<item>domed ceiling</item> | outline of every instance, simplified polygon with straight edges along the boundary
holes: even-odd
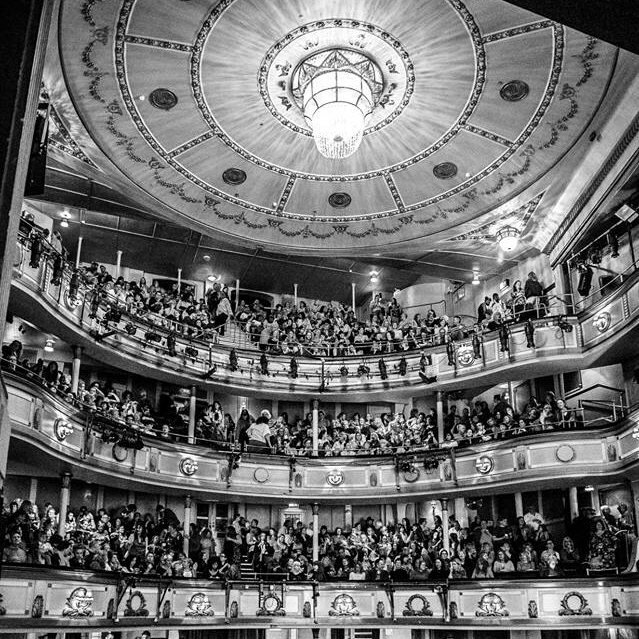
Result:
[[[444,242],[489,234],[507,219],[526,232],[535,222],[535,211],[556,174],[552,171],[582,135],[601,104],[616,62],[616,48],[498,0],[221,0],[217,3],[194,0],[64,0],[60,25],[60,53],[68,91],[90,135],[119,171],[157,205],[158,212],[214,235],[218,233],[284,251],[366,252],[419,241]],[[332,160],[319,155],[292,81],[299,64],[317,53],[336,48],[358,52],[373,62],[382,77],[378,103],[369,118],[360,148],[346,159]]]

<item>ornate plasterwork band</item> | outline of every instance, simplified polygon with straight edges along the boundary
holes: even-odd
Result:
[[[440,149],[456,135],[473,113],[478,103],[485,83],[486,67],[486,57],[479,28],[472,15],[461,0],[448,0],[449,4],[458,14],[469,34],[474,49],[476,66],[473,87],[464,109],[457,120],[439,140],[419,153],[399,163],[373,171],[347,175],[330,175],[299,172],[267,162],[246,150],[229,137],[222,129],[209,108],[202,91],[201,70],[201,58],[208,36],[224,11],[232,4],[233,0],[222,0],[213,9],[197,35],[191,58],[191,80],[194,99],[205,121],[216,133],[220,140],[245,159],[263,168],[280,174],[293,175],[297,178],[317,181],[336,182],[347,182],[382,177],[389,171],[399,171],[419,162]],[[334,19],[321,22],[327,26],[335,26],[336,22],[343,26],[344,20]],[[397,212],[389,210],[388,216]],[[367,215],[358,219],[369,219]]]
[[[267,224],[286,236],[308,235],[325,238],[337,234],[344,234],[357,238],[382,234],[392,234],[407,224],[424,224],[444,216],[439,209],[426,219],[416,219],[411,215],[402,217],[398,226],[385,228],[374,225],[367,228],[349,229],[343,216],[321,216],[297,214],[255,205],[224,193],[199,179],[177,162],[172,156],[177,154],[164,150],[144,124],[137,111],[135,103],[128,89],[124,67],[124,43],[129,16],[134,0],[124,0],[117,25],[114,45],[115,49],[117,76],[125,106],[136,126],[147,142],[166,164],[155,158],[147,161],[134,152],[133,141],[117,131],[117,117],[123,115],[115,103],[106,103],[99,92],[99,85],[92,86],[92,96],[104,104],[111,117],[107,128],[118,140],[133,160],[149,163],[159,184],[187,202],[202,203],[201,197],[191,197],[185,190],[186,183],[179,184],[162,179],[160,172],[170,167],[191,182],[213,196],[204,198],[204,205],[208,211],[221,219],[233,219],[236,223],[249,224],[245,214],[226,214],[217,207],[222,201],[240,206],[248,210],[277,217],[319,223],[340,223],[339,227],[334,225],[319,233],[308,227],[291,232],[281,226],[281,222],[270,219]],[[564,41],[563,27],[553,24],[553,65],[542,101],[524,131],[504,154],[481,172],[451,190],[405,208],[350,217],[348,221],[354,222],[386,218],[404,211],[415,211],[431,204],[439,202],[458,193],[470,193],[469,187],[484,178],[506,161],[531,134],[551,102],[561,70]],[[364,179],[367,174],[356,176],[313,176],[286,171],[278,167],[272,167],[272,171],[290,177],[344,182],[353,179]],[[97,69],[91,59],[91,49],[97,40],[106,44],[104,35],[96,28],[94,38],[85,49],[86,54],[83,58],[91,76],[98,79],[105,74]],[[523,149],[524,164],[515,174],[520,175],[527,172],[534,149]],[[450,4],[472,20],[461,0],[448,0]],[[502,184],[510,183],[513,175],[505,174],[494,189],[500,190]],[[397,166],[397,171],[420,159],[418,155],[408,161]],[[214,10],[220,11],[233,0],[227,0],[218,4]],[[479,89],[477,94],[470,98],[469,103],[476,103],[481,93]],[[262,228],[267,225],[251,223],[250,228]],[[219,128],[212,130],[210,134],[220,136],[221,132]],[[477,28],[476,39],[481,42],[481,35]],[[385,178],[389,171],[385,170],[380,175]],[[468,20],[463,16],[464,23],[468,25]]]

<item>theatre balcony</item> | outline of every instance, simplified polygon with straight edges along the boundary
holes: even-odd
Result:
[[[33,381],[7,371],[8,409],[12,426],[9,473],[37,476],[44,467],[52,478],[67,473],[85,481],[153,491],[181,490],[200,497],[267,498],[278,501],[375,502],[404,497],[456,497],[481,493],[489,489],[491,493],[568,486],[587,475],[589,484],[639,478],[639,408],[610,407],[610,417],[553,431],[504,437],[470,446],[423,446],[392,455],[364,455],[325,457],[243,453],[239,444],[196,445],[164,441],[66,402]]]
[[[598,579],[496,580],[469,582],[454,580],[443,582],[369,584],[300,582],[232,582],[217,584],[204,580],[160,579],[111,573],[24,567],[5,567],[3,573],[0,630],[55,632],[80,628],[85,632],[116,628],[120,631],[150,628],[157,630],[199,628],[297,628],[318,629],[361,626],[385,628],[396,637],[411,637],[410,628],[490,628],[494,630],[548,628],[630,628],[639,623],[639,580],[636,573]]]
[[[128,313],[110,294],[85,284],[73,266],[62,267],[53,254],[34,261],[28,240],[18,244],[11,295],[11,312],[48,329],[49,333],[78,346],[94,358],[130,372],[187,386],[196,384],[235,392],[285,397],[293,394],[304,399],[321,395],[329,400],[356,396],[379,397],[390,392],[407,397],[418,392],[469,387],[573,369],[604,365],[633,355],[639,344],[639,273],[633,267],[608,294],[575,315],[566,312],[570,307],[555,295],[543,313],[533,313],[524,321],[504,323],[497,330],[485,331],[473,326],[453,340],[449,334],[422,347],[391,354],[313,357],[267,354],[257,349],[239,325],[230,324],[224,337],[217,334],[206,340],[189,334],[184,325],[174,322],[167,328]]]

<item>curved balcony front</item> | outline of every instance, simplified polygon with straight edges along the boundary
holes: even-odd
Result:
[[[24,247],[19,243],[12,287],[11,308],[18,315],[37,324],[48,326],[51,332],[70,343],[85,346],[87,355],[131,372],[184,385],[208,385],[240,394],[265,395],[275,398],[294,394],[301,399],[322,396],[329,400],[341,401],[346,395],[352,402],[358,395],[372,398],[381,396],[406,397],[435,390],[477,386],[590,366],[615,361],[639,340],[624,339],[635,334],[639,323],[639,272],[635,273],[607,298],[578,316],[556,316],[533,321],[532,346],[524,324],[510,325],[506,333],[492,332],[477,338],[403,353],[341,358],[296,358],[297,370],[292,373],[290,356],[268,355],[265,370],[258,351],[236,347],[226,343],[200,342],[175,334],[174,355],[167,346],[167,331],[124,314],[119,321],[103,322],[105,308],[91,309],[89,292],[70,290],[68,272],[57,287],[51,283],[51,265],[44,259],[38,268],[31,268]],[[237,357],[237,365],[231,363],[232,349]],[[385,368],[385,375],[380,368],[381,360]]]
[[[4,569],[0,592],[3,598],[0,631],[27,629],[52,632],[61,630],[138,629],[234,628],[403,627],[410,633],[409,627],[496,629],[573,628],[631,628],[639,624],[639,579],[636,573],[609,578],[499,580],[367,584],[348,582],[322,583],[310,582],[266,583],[244,582],[212,583],[208,580],[155,579],[148,576],[131,576],[109,573],[11,566]]]
[[[547,432],[457,449],[425,449],[393,457],[373,456],[310,458],[249,454],[241,457],[236,453],[194,445],[170,443],[145,436],[141,438],[141,449],[127,448],[105,436],[103,430],[92,423],[91,418],[32,382],[7,374],[8,407],[12,428],[12,460],[29,459],[31,463],[57,473],[70,472],[79,479],[151,492],[187,492],[203,499],[222,497],[226,499],[267,498],[273,501],[376,502],[420,496],[437,498],[481,493],[489,488],[492,493],[530,490],[571,484],[587,475],[589,484],[639,477],[639,440],[634,436],[639,420],[639,407],[614,425],[596,429]]]

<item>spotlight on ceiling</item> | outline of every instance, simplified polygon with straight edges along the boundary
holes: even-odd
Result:
[[[370,273],[370,282],[373,283],[377,283],[379,280],[379,272],[374,270],[373,269]]]
[[[520,232],[512,226],[504,226],[497,232],[496,237],[500,248],[505,252],[509,252],[513,250],[517,247],[520,235]]]
[[[212,274],[207,277],[208,281],[213,282],[214,282],[218,281],[219,277],[218,275]]]
[[[64,219],[60,222],[60,226],[63,228],[67,228],[69,225],[68,221],[65,219]]]
[[[60,215],[63,219],[69,219],[71,218],[71,214],[66,210],[63,210]]]
[[[209,262],[211,260],[211,256],[207,254],[204,254],[202,258],[205,262]]]
[[[474,285],[478,285],[480,284],[479,273],[478,271],[473,271],[473,275],[472,284]]]
[[[44,351],[49,353],[54,352],[54,340],[52,339],[46,339],[45,342]]]

